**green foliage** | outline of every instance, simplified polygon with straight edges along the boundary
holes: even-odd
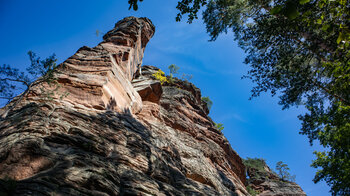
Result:
[[[260,158],[245,158],[247,159],[243,159],[243,164],[245,165],[246,169],[246,173],[248,182],[253,181],[259,179],[265,178],[268,176],[268,172],[269,171],[265,170],[266,164],[265,160]]]
[[[276,168],[277,172],[279,176],[282,180],[283,181],[289,181],[294,182],[295,180],[295,175],[291,175],[289,172],[290,169],[287,164],[286,164],[281,161],[279,161],[278,163],[277,161]]]
[[[266,176],[269,176],[268,173],[272,173],[278,175],[281,179],[283,181],[289,181],[294,182],[295,180],[295,175],[292,176],[289,172],[290,169],[289,168],[287,164],[285,164],[281,161],[280,161],[276,164],[276,168],[277,172],[276,174],[274,171],[265,170],[267,169],[265,168],[267,165],[264,159],[258,158],[246,158],[248,159],[244,159],[243,162],[247,169],[254,169],[249,171],[253,171],[256,172],[252,174],[248,174],[250,178],[258,179],[264,177],[262,178],[266,178]]]
[[[159,80],[162,85],[166,82],[169,82],[163,71],[159,69],[157,72],[152,75],[153,77],[154,75],[155,79]]]
[[[128,0],[129,5],[130,5],[129,9],[134,8],[132,9],[136,11],[137,9],[138,11],[138,1],[142,2],[144,0]]]
[[[183,15],[188,15],[188,23],[196,19],[198,11],[204,6],[203,18],[209,35],[213,41],[222,33],[232,30],[239,45],[248,54],[244,62],[252,68],[245,77],[250,79],[257,84],[252,90],[252,97],[258,96],[264,92],[270,91],[272,95],[280,94],[280,104],[286,109],[292,106],[304,105],[308,111],[298,117],[302,122],[301,134],[308,136],[311,145],[314,140],[318,140],[328,151],[322,152],[316,152],[317,159],[313,162],[312,166],[319,169],[314,179],[316,183],[324,179],[331,187],[333,195],[350,195],[350,189],[350,141],[349,137],[350,127],[350,30],[350,1],[342,0],[244,0],[237,1],[226,0],[180,0],[177,7],[179,13],[175,20],[181,20]]]
[[[211,107],[212,107],[213,103],[210,99],[208,95],[207,97],[203,97],[201,98],[202,102],[204,102],[206,105],[209,111],[210,111]]]
[[[170,74],[168,79],[170,83],[174,83],[173,75],[178,73],[179,67],[174,64],[169,65],[168,67]]]
[[[223,124],[221,123],[215,123],[216,128],[220,131],[222,131],[224,128]]]
[[[48,83],[50,85],[56,81],[54,77],[54,72],[56,68],[56,62],[57,60],[54,54],[47,58],[43,60],[36,56],[36,54],[29,50],[28,54],[31,62],[30,66],[26,69],[28,73],[22,72],[17,69],[5,64],[0,67],[0,98],[3,99],[11,100],[18,94],[21,89],[25,89],[22,95],[24,95],[31,90],[32,87],[41,83],[44,82]],[[45,91],[45,89],[42,90]]]
[[[259,194],[259,192],[258,192],[248,185],[246,188],[248,192],[251,196],[255,196]]]
[[[261,172],[266,172],[264,168],[266,165],[266,163],[264,159],[258,158],[251,158],[247,157],[249,158],[243,159],[243,164],[248,168],[253,168]]]
[[[193,77],[193,75],[189,74],[187,74],[183,73],[181,77],[182,80],[187,81],[191,80]]]
[[[170,64],[172,65],[169,65],[168,69],[169,69],[171,77],[173,74],[177,74],[179,69],[180,68],[176,65],[174,64]]]
[[[30,78],[23,72],[21,72],[17,69],[10,67],[12,66],[7,65],[3,64],[5,65],[0,66],[0,98],[4,99],[11,100],[14,98],[15,92],[19,86],[16,84],[20,83],[19,84],[24,86],[29,87],[29,86],[31,82]]]
[[[180,21],[182,19],[182,15],[186,14],[190,15],[189,16],[188,22],[191,23],[194,19],[198,19],[198,15],[197,14],[201,7],[205,6],[207,4],[207,0],[183,0],[179,1],[176,8],[181,12],[176,15],[176,21]],[[130,5],[129,9],[133,8],[134,11],[138,10],[138,2],[142,2],[144,0],[128,0],[129,5]]]
[[[175,74],[179,74],[178,69],[179,71],[179,67],[177,65],[173,64],[171,64],[168,68],[170,73],[169,78],[169,80],[172,84],[173,82],[173,77]],[[181,78],[182,80],[187,81],[191,80],[193,76],[188,74],[182,73]]]
[[[208,2],[207,0],[182,0],[178,2],[178,4],[176,8],[181,12],[176,15],[176,21],[180,21],[181,20],[183,15],[186,14],[188,14],[188,23],[192,23],[193,20],[198,18],[197,14],[201,7],[205,6]]]
[[[168,68],[170,73],[169,76],[166,76],[164,72],[162,70],[158,70],[157,72],[152,75],[153,76],[158,80],[160,81],[162,85],[166,82],[170,84],[174,84],[174,75],[177,74],[178,74],[179,67],[177,65],[173,64],[169,65]],[[192,75],[183,74],[182,76],[182,80],[186,80],[187,81],[191,79],[192,77]]]

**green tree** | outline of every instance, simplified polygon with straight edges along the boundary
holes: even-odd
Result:
[[[280,161],[278,162],[277,162],[276,166],[276,170],[279,176],[282,180],[283,181],[289,181],[294,182],[295,180],[295,175],[291,175],[289,172],[290,169],[287,164],[286,164],[281,161]]]
[[[334,195],[350,195],[350,55],[350,19],[350,0],[225,0],[180,0],[177,6],[179,13],[175,19],[180,20],[183,15],[188,15],[188,22],[190,23],[197,18],[198,11],[204,6],[203,19],[212,41],[221,34],[231,30],[240,47],[244,49],[247,55],[245,60],[246,64],[250,65],[251,69],[245,77],[250,79],[257,84],[252,90],[252,97],[258,96],[263,92],[269,91],[274,95],[279,95],[281,105],[286,109],[292,106],[304,105],[307,110],[306,114],[302,114],[298,117],[302,122],[301,134],[308,136],[311,145],[317,139],[327,150],[323,152],[315,152],[316,159],[311,166],[319,169],[314,178],[315,183],[324,180],[331,186],[331,190]],[[137,4],[137,0],[133,0],[133,5]]]
[[[243,162],[246,167],[253,168],[261,172],[265,172],[266,161],[264,159],[260,158],[251,158],[247,157],[246,159],[243,159]]]
[[[173,64],[169,65],[168,68],[170,73],[169,78],[170,83],[174,83],[173,77],[175,73],[176,74],[177,74],[179,69],[179,67],[177,65]]]
[[[187,74],[183,73],[181,77],[182,80],[187,81],[191,80],[193,77],[193,75],[191,74]]]
[[[0,99],[4,99],[8,101],[7,104],[17,96],[15,103],[9,109],[6,113],[10,110],[27,94],[31,91],[32,87],[44,82],[48,83],[50,85],[56,82],[56,78],[54,76],[54,72],[57,66],[56,63],[57,60],[55,54],[54,54],[43,60],[36,56],[36,54],[29,50],[28,54],[31,62],[30,66],[26,69],[27,73],[23,72],[18,69],[5,64],[0,67]],[[46,93],[48,95],[53,92],[48,92],[44,89],[41,89],[42,93]]]
[[[209,96],[205,96],[207,97],[203,97],[201,98],[202,102],[204,102],[206,105],[209,111],[210,111],[211,107],[212,107],[213,103],[210,99]]]
[[[174,76],[173,75],[178,73],[179,67],[177,65],[173,64],[171,64],[171,66],[170,64],[168,68],[170,72],[170,76]]]

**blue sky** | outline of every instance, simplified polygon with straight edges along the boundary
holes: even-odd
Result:
[[[209,37],[201,20],[197,20],[192,25],[185,22],[175,22],[177,0],[146,0],[141,3],[137,12],[128,10],[127,0],[9,0],[0,0],[0,64],[8,64],[23,69],[29,64],[27,53],[30,49],[43,58],[55,53],[60,63],[73,54],[83,45],[94,47],[102,40],[101,36],[96,36],[96,29],[103,33],[113,28],[117,21],[127,16],[144,16],[150,18],[156,26],[156,33],[147,46],[143,64],[156,66],[167,72],[168,65],[175,64],[180,67],[180,72],[193,75],[191,82],[201,89],[203,96],[209,96],[213,103],[210,115],[215,122],[224,124],[224,133],[230,142],[234,150],[238,152],[242,158],[251,157],[265,158],[272,169],[279,160],[288,164],[291,169],[291,173],[296,175],[296,181],[308,195],[315,196],[330,195],[328,186],[323,182],[314,185],[312,181],[316,169],[309,167],[314,156],[311,152],[321,148],[316,145],[310,146],[306,137],[298,134],[301,124],[297,116],[303,112],[303,108],[293,108],[283,111],[277,103],[278,97],[271,97],[268,93],[249,101],[250,91],[254,85],[247,79],[240,79],[250,68],[243,63],[245,54],[234,41],[231,33],[221,35],[215,42],[208,42]]]

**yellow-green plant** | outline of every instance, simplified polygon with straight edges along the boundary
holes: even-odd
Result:
[[[163,71],[159,69],[156,73],[152,74],[153,78],[154,77],[161,82],[162,86],[164,83],[164,82],[168,82],[167,76],[166,78],[164,71],[163,73]]]
[[[221,123],[215,123],[216,128],[220,131],[222,131],[224,128],[223,124]]]

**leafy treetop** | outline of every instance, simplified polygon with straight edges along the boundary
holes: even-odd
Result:
[[[279,161],[278,163],[277,161],[276,167],[276,171],[277,171],[279,176],[282,180],[283,181],[289,181],[294,182],[295,180],[295,175],[291,175],[289,172],[290,169],[287,164],[286,164],[281,161]]]

